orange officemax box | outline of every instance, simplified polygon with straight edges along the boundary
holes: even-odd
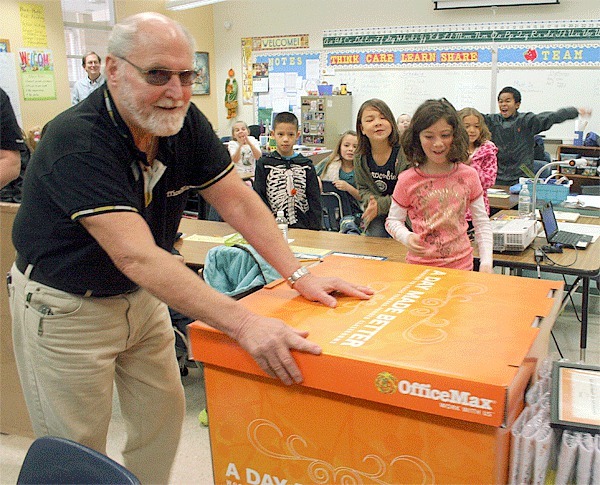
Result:
[[[310,331],[309,338],[323,347],[322,356],[293,352],[305,379],[302,385],[286,386],[264,374],[252,358],[227,336],[197,321],[189,327],[194,359],[204,362],[210,437],[215,483],[231,485],[365,483],[391,484],[406,483],[506,483],[508,468],[510,426],[523,407],[523,394],[539,360],[547,351],[549,333],[559,307],[563,284],[559,282],[332,256],[311,270],[318,275],[334,275],[372,287],[377,292],[368,302],[341,296],[335,309],[307,301],[285,285],[260,290],[240,301],[254,312],[281,319],[296,328]]]

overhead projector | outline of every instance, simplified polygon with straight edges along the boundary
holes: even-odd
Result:
[[[493,250],[499,252],[510,251],[519,252],[525,250],[534,240],[537,234],[536,227],[536,221],[531,219],[511,219],[509,220],[494,220],[490,221],[492,225],[493,239]]]

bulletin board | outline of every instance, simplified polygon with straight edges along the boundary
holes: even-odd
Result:
[[[283,111],[292,111],[300,118],[300,97],[306,94],[307,83],[312,83],[316,89],[320,70],[321,56],[320,52],[293,51],[284,53],[257,53],[252,60],[256,63],[268,63],[269,88],[268,92],[254,94],[257,123],[261,121],[261,115],[270,110],[270,115]]]

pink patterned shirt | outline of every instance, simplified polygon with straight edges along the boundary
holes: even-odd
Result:
[[[471,269],[473,264],[472,257],[472,247],[467,234],[468,225],[465,218],[467,207],[482,194],[482,188],[477,171],[473,168],[461,163],[456,163],[451,172],[446,174],[432,175],[426,174],[416,167],[408,169],[400,174],[392,197],[399,206],[406,209],[412,225],[413,232],[421,236],[421,240],[428,246],[425,256],[417,256],[408,251],[406,258],[408,263],[464,269]]]
[[[470,166],[477,170],[483,190],[483,195],[485,207],[488,215],[490,214],[490,207],[487,193],[487,189],[493,186],[495,183],[497,172],[497,155],[498,149],[494,143],[488,140],[476,149],[470,157]],[[472,219],[470,211],[467,209],[466,219],[469,221]]]

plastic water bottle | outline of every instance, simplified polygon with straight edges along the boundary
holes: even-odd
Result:
[[[278,227],[281,231],[286,242],[288,241],[288,222],[284,214],[284,211],[280,210],[278,212],[277,210],[276,222]]]
[[[532,209],[531,206],[531,199],[527,184],[523,182],[521,190],[519,193],[518,205],[518,209],[519,217],[524,218],[530,218]]]

